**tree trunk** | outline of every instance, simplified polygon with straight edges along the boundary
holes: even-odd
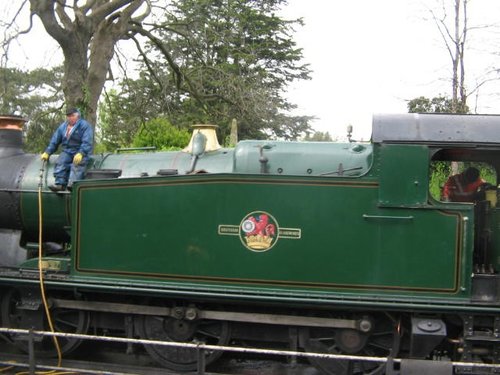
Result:
[[[63,90],[66,102],[66,107],[78,107],[81,111],[84,117],[88,115],[88,106],[86,94],[88,91],[86,88],[87,76],[88,74],[86,49],[81,48],[74,47],[63,48],[64,60],[64,73]]]
[[[67,107],[72,106],[80,108],[82,114],[95,128],[97,107],[99,98],[105,83],[106,77],[114,51],[114,47],[117,41],[126,36],[130,28],[134,13],[141,7],[145,0],[118,0],[98,1],[88,0],[84,2],[74,1],[72,6],[67,5],[65,1],[47,0],[30,0],[32,13],[39,16],[48,34],[52,36],[61,46],[64,56],[64,74],[63,89]],[[135,19],[139,24],[149,13],[149,6],[146,11]],[[74,13],[71,15],[66,14],[70,9]]]

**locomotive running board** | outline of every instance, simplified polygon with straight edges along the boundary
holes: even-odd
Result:
[[[200,319],[255,323],[277,325],[303,326],[306,327],[322,327],[352,329],[367,332],[371,330],[373,325],[371,320],[365,318],[357,320],[329,318],[285,315],[277,314],[250,313],[200,310],[194,307],[182,308],[175,308],[152,306],[146,306],[131,304],[99,302],[93,301],[81,301],[57,299],[49,299],[51,308],[61,308],[126,314],[159,316],[170,317],[178,319],[195,320]]]

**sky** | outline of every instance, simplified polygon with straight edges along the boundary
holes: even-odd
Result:
[[[347,125],[353,125],[353,139],[369,140],[371,133],[371,116],[376,113],[406,113],[408,100],[421,96],[432,97],[442,94],[450,95],[451,60],[429,10],[439,11],[440,0],[288,0],[288,6],[281,11],[283,16],[290,19],[301,17],[306,25],[297,28],[294,37],[299,47],[303,48],[304,61],[310,65],[312,79],[292,84],[286,94],[290,101],[298,106],[294,114],[315,116],[312,126],[317,130],[329,133],[336,137],[345,138]],[[468,35],[467,44],[470,48],[466,52],[466,74],[468,87],[472,88],[481,81],[486,71],[500,67],[500,28],[491,25],[500,25],[500,0],[469,0],[469,25],[471,29]],[[45,33],[36,16],[34,32],[22,37],[17,45],[12,46],[15,57],[11,63],[24,69],[61,63],[62,55],[56,44]],[[500,81],[493,81],[481,87],[478,97],[472,95],[469,105],[476,113],[500,113]],[[14,0],[1,5],[14,10],[22,0]],[[449,4],[453,0],[443,0]]]
[[[294,85],[289,92],[289,98],[299,106],[297,113],[310,114],[319,117],[312,126],[321,131],[327,131],[336,136],[345,136],[348,123],[354,126],[353,138],[368,140],[371,133],[371,118],[374,113],[406,113],[408,100],[421,96],[431,97],[451,93],[451,60],[437,28],[428,9],[436,9],[440,1],[396,0],[309,0],[290,0],[284,14],[291,18],[302,17],[306,25],[297,30],[296,40],[312,70],[312,80]],[[500,34],[494,34],[494,26],[470,31],[468,40],[472,49],[466,55],[466,77],[470,77],[470,86],[474,87],[477,79],[496,62],[500,66],[500,56],[493,56],[495,37],[500,38]],[[500,23],[500,0],[471,0],[469,6],[470,27]],[[500,113],[499,81],[484,86],[480,93],[477,109],[479,113]],[[475,106],[475,100],[470,100],[469,106]],[[500,52],[500,39],[495,49]]]

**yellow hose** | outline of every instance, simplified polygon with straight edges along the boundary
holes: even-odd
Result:
[[[45,163],[45,161],[43,161],[42,167],[40,175],[40,182],[38,188],[38,197],[39,231],[38,259],[39,279],[40,289],[43,303],[46,315],[50,330],[53,334],[55,331],[45,293],[44,281],[43,277],[42,246],[43,213],[42,208],[42,188],[43,174]],[[57,367],[61,367],[62,361],[62,355],[58,339],[56,336],[52,336],[57,353],[58,358],[58,362]],[[49,372],[42,372],[45,374],[54,373],[54,370]]]

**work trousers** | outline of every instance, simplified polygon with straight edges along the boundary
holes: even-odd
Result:
[[[73,159],[76,152],[74,153],[66,151],[62,151],[58,157],[55,165],[54,172],[55,182],[57,185],[68,186],[72,186],[74,181],[83,179],[86,168],[88,162],[88,158],[84,157],[79,165],[73,165]]]

